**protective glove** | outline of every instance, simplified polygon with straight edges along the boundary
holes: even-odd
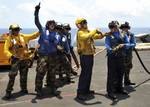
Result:
[[[101,29],[99,28],[97,28],[96,31],[98,34],[102,34],[101,31]]]
[[[58,45],[57,44],[57,48],[60,52],[64,52],[64,50],[62,46]]]
[[[13,55],[12,54],[11,59],[12,61],[16,61],[20,59],[18,58]]]
[[[35,8],[36,11],[39,11],[40,7],[40,2]]]
[[[111,32],[108,32],[104,33],[104,36],[111,36],[113,34]]]

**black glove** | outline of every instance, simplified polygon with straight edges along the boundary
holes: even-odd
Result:
[[[99,28],[97,30],[96,28],[96,33],[100,34],[101,32]]]
[[[20,59],[12,55],[11,58],[12,61],[16,61]]]
[[[36,11],[39,11],[40,7],[40,2],[35,8]]]

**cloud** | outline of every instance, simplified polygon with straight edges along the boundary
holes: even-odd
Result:
[[[134,26],[142,26],[142,27],[150,25],[149,16],[150,18],[150,11],[149,9],[150,5],[150,1],[148,0],[85,0],[57,0],[41,0],[41,5],[40,16],[41,23],[44,25],[46,21],[50,19],[54,19],[59,22],[70,23],[74,28],[75,26],[74,22],[77,17],[83,17],[87,19],[90,27],[106,27],[109,21],[114,20],[118,20],[122,22],[125,21],[129,21]],[[6,5],[1,5],[0,3],[0,18],[4,21],[1,21],[1,25],[4,26],[9,23],[13,22],[13,20],[16,21],[26,27],[35,27],[34,22],[34,17],[33,15],[35,6],[40,0],[31,1],[29,0],[21,0],[19,3],[19,1],[13,9],[8,4]],[[24,22],[28,22],[29,23],[24,23]],[[11,18],[16,18],[14,19]]]

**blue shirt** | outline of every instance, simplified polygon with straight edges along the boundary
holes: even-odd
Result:
[[[70,48],[67,37],[66,36],[66,35],[61,34],[61,35],[57,33],[56,37],[58,42],[56,43],[61,46],[62,46],[65,52],[65,53],[69,54],[70,52]]]
[[[122,51],[126,51],[124,50],[130,48],[127,46],[130,46],[130,43],[129,43],[127,35],[122,35],[119,31],[117,32],[112,33],[112,35],[110,35],[106,36],[105,41],[105,47],[106,45],[108,55],[112,54],[112,49],[119,45],[120,44],[125,44],[125,45],[121,51],[124,52]]]
[[[41,35],[38,41],[38,42],[40,45],[39,49],[38,50],[39,53],[45,55],[46,55],[57,52],[56,44],[57,46],[56,32],[50,32],[47,30],[43,31],[42,31]]]
[[[134,34],[129,32],[127,35],[128,40],[129,44],[127,45],[129,49],[130,47],[130,49],[133,48],[131,49],[135,48],[136,44],[136,40]]]
[[[57,48],[56,45],[57,41],[56,36],[56,32],[50,32],[46,29],[43,28],[39,20],[39,15],[38,17],[39,10],[36,10],[34,16],[35,14],[35,23],[37,27],[39,30],[40,34],[41,34],[38,42],[40,45],[39,50],[38,48],[38,53],[42,55],[46,55],[57,52]]]

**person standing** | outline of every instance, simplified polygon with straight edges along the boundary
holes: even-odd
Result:
[[[114,100],[117,100],[115,93],[119,93],[127,95],[128,94],[123,88],[122,83],[123,79],[123,75],[125,71],[125,58],[126,54],[125,49],[127,44],[129,44],[127,36],[122,34],[119,30],[119,25],[118,21],[113,21],[109,23],[108,28],[109,26],[110,31],[106,37],[105,40],[105,45],[107,49],[107,65],[108,69],[107,80],[107,89],[108,97]]]
[[[27,85],[28,67],[29,69],[28,63],[28,59],[30,59],[30,57],[31,53],[29,52],[28,45],[29,41],[35,39],[40,35],[39,32],[36,32],[32,34],[24,34],[20,33],[21,28],[20,27],[18,24],[12,24],[11,26],[10,24],[9,30],[10,32],[3,35],[7,35],[7,36],[4,47],[4,51],[9,58],[10,58],[11,64],[11,71],[9,73],[9,80],[6,91],[6,95],[4,97],[7,99],[11,98],[14,84],[15,80],[16,75],[17,76],[19,70],[20,74],[20,84],[21,90],[20,92],[24,94],[28,94]]]
[[[136,45],[136,40],[134,34],[129,31],[131,27],[130,26],[128,22],[126,22],[120,26],[120,28],[122,31],[122,33],[126,34],[128,38],[130,45],[129,43],[129,47],[126,51],[126,59],[125,57],[126,68],[124,76],[124,85],[126,86],[131,85],[135,85],[135,83],[131,82],[130,77],[130,72],[133,66],[132,62],[133,56],[132,57],[132,52]]]
[[[43,79],[46,73],[47,73],[47,84],[51,90],[51,94],[57,96],[58,94],[55,82],[56,79],[55,74],[59,59],[59,57],[57,53],[57,44],[56,46],[57,41],[56,36],[56,32],[51,29],[54,29],[55,27],[55,21],[53,20],[47,21],[44,30],[41,24],[40,23],[39,18],[38,14],[39,15],[40,4],[35,7],[35,14],[34,12],[35,18],[35,24],[39,30],[40,34],[41,34],[38,43],[39,41],[39,46],[38,51],[39,57],[37,61],[37,66],[36,71],[37,71],[36,75],[35,84],[35,91],[37,92],[37,96],[40,97],[43,95],[42,90],[43,83]]]
[[[92,75],[92,71],[94,60],[95,48],[94,43],[94,39],[102,39],[104,37],[102,33],[98,30],[97,29],[95,30],[89,31],[88,28],[86,19],[82,18],[78,18],[75,23],[78,29],[77,34],[77,50],[80,57],[81,71],[81,73],[79,79],[78,87],[77,92],[77,96],[76,98],[80,100],[87,100],[87,99],[90,94],[94,94],[94,91],[90,90],[91,79]]]
[[[68,41],[69,47],[70,47],[70,54],[67,54],[67,56],[69,60],[71,65],[72,65],[72,58],[73,58],[73,59],[78,69],[78,70],[80,65],[79,64],[78,60],[77,59],[76,55],[75,54],[73,49],[73,46],[72,46],[72,38],[71,38],[71,33],[70,33],[71,28],[69,24],[64,24],[63,27],[64,28],[64,35],[66,35]],[[71,74],[75,75],[75,76],[78,75],[78,73],[74,71],[74,69],[72,68]],[[73,57],[71,58],[71,57]]]
[[[56,36],[58,41],[57,46],[58,53],[60,62],[59,65],[59,77],[62,81],[63,79],[63,73],[66,74],[67,83],[68,81],[70,84],[71,80],[71,73],[72,67],[70,62],[67,56],[69,53],[70,55],[70,49],[67,37],[68,36],[64,35],[63,29],[64,31],[62,24],[57,24],[56,30],[57,28],[57,34]]]

